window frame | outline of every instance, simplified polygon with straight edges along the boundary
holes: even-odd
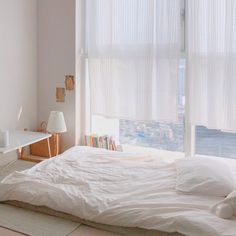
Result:
[[[188,42],[187,38],[188,34],[188,26],[187,11],[187,7],[188,1],[186,0],[182,0],[183,7],[182,11],[182,16],[184,23],[184,45],[185,45],[183,53],[183,57],[185,58],[186,62],[185,72],[186,74],[185,79],[186,77],[185,84],[185,120],[184,124],[185,126],[184,131],[185,129],[184,140],[184,148],[185,156],[187,157],[191,157],[195,155],[195,126],[190,123],[190,110],[189,95],[189,91],[188,86],[189,88],[188,77],[188,55],[187,50],[188,46]]]

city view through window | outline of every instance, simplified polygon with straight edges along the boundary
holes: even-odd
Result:
[[[163,150],[183,152],[184,150],[184,119],[185,97],[185,61],[181,59],[179,70],[178,93],[178,99],[177,97],[178,105],[178,124],[170,123],[162,123],[154,121],[144,122],[146,121],[138,121],[120,120],[120,142],[123,144],[128,144],[147,147],[155,148]]]
[[[185,107],[185,60],[181,60],[179,70],[178,93],[178,112],[179,120],[178,124],[170,123],[162,123],[155,121],[135,121],[127,120],[109,119],[102,117],[92,115],[91,122],[92,125],[91,132],[102,135],[111,135],[117,139],[122,144],[127,144],[137,146],[154,148],[164,150],[179,152],[184,152],[184,129]],[[223,131],[211,129],[201,126],[196,126],[195,148],[196,154],[232,158],[236,159],[236,133],[223,132]]]

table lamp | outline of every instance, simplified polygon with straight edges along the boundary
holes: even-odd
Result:
[[[49,133],[56,134],[56,155],[60,154],[59,153],[59,140],[58,135],[67,131],[66,125],[64,117],[63,112],[59,111],[51,111],[50,114],[49,119],[47,125],[47,130]]]

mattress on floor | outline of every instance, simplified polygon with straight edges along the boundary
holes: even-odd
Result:
[[[201,235],[208,236],[235,236],[236,228],[236,223],[235,219],[227,220],[222,219],[213,214],[210,210],[213,205],[225,198],[197,195],[187,195],[177,192],[175,188],[176,184],[176,172],[175,163],[168,164],[162,163],[158,160],[152,160],[148,157],[131,155],[126,153],[113,152],[100,149],[79,147],[74,147],[57,157],[42,162],[30,169],[22,172],[15,172],[5,178],[0,184],[0,201],[3,202],[12,200],[27,203],[36,206],[45,206],[56,211],[65,213],[92,222],[108,225],[131,228],[135,227],[147,230],[154,230],[171,233],[178,232],[185,235],[197,236]]]
[[[115,233],[126,236],[183,236],[182,234],[176,233],[168,233],[155,230],[149,230],[138,228],[121,227],[102,224],[97,223],[85,220],[75,216],[61,212],[56,211],[47,207],[41,206],[36,206],[21,202],[17,201],[7,201],[6,204],[7,204],[19,207],[33,211],[43,213],[48,215],[55,216],[65,219],[69,220],[83,224],[96,228],[114,233]]]

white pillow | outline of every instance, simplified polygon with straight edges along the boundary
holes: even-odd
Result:
[[[235,181],[231,169],[227,164],[222,161],[215,160],[210,158],[203,158],[193,157],[191,158],[179,160],[175,162],[176,166],[177,173],[176,186],[176,190],[179,191],[190,194],[197,194],[224,197],[234,190],[235,186]]]

